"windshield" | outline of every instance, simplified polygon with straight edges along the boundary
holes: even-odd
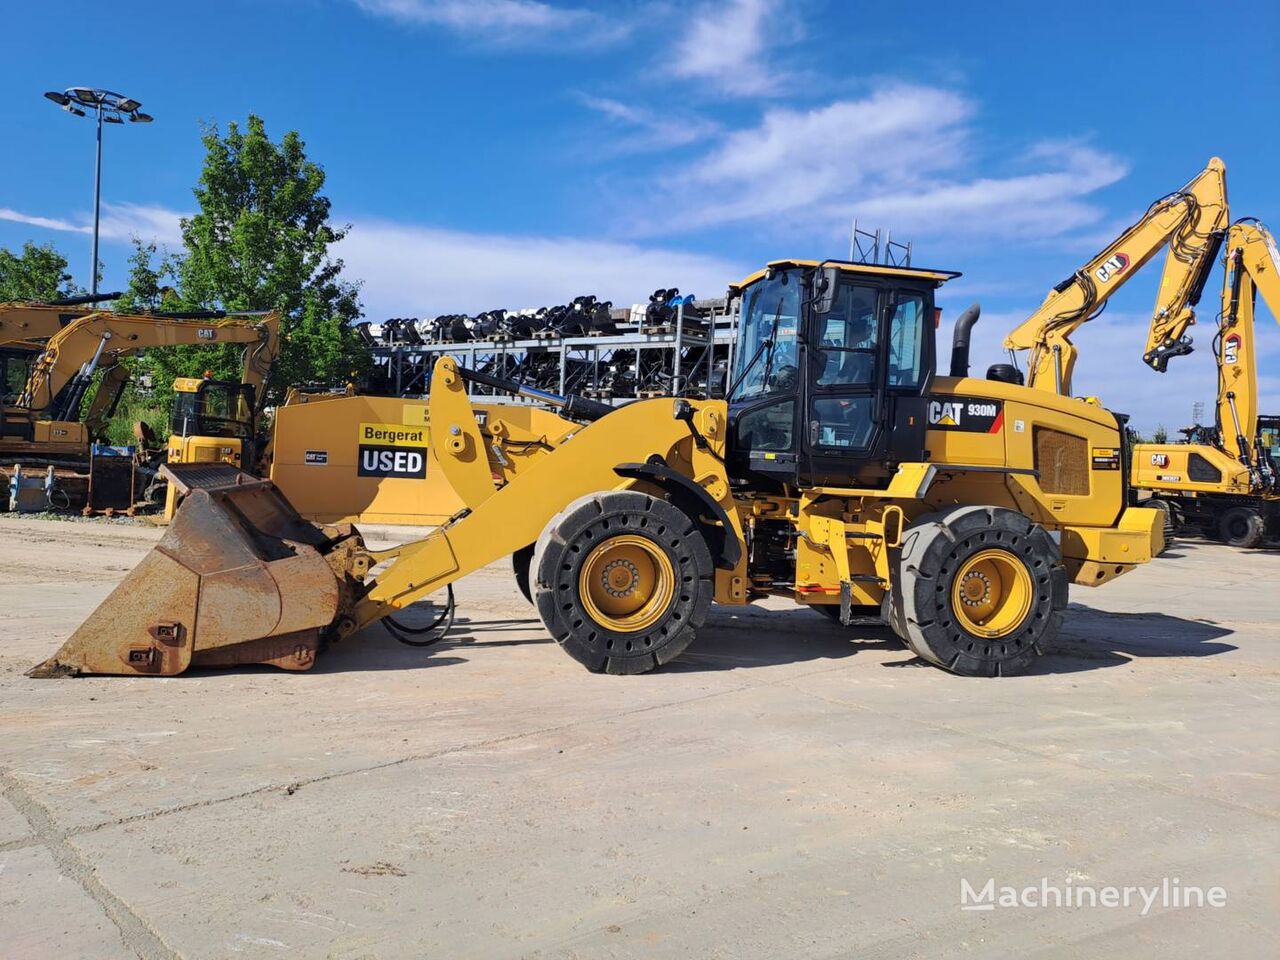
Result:
[[[744,290],[736,352],[734,378],[739,383],[730,400],[739,401],[793,390],[797,371],[797,342],[801,297],[801,285],[798,271],[777,271],[771,279],[761,279]]]
[[[183,436],[199,435],[233,437],[248,433],[253,419],[246,388],[236,385],[206,382],[195,392],[180,391],[175,393],[171,431]]]

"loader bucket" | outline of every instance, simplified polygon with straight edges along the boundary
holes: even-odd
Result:
[[[193,464],[164,468],[185,498],[161,540],[51,658],[27,673],[42,678],[88,674],[175,675],[191,666],[220,667],[257,662],[292,670],[309,669],[327,630],[352,605],[361,585],[351,574],[353,557],[364,557],[363,543],[352,527],[323,528],[303,520],[271,482],[255,479],[227,464]]]

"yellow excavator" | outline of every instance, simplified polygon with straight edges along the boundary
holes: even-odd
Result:
[[[96,311],[96,303],[119,297],[119,293],[72,297],[44,302],[26,301],[0,303],[0,404],[10,403],[16,399],[26,381],[33,363],[44,348],[46,342],[71,322]]]
[[[34,362],[16,402],[0,407],[0,456],[38,458],[85,457],[90,439],[98,433],[111,415],[128,380],[128,368],[119,362],[124,357],[145,349],[184,345],[227,343],[246,343],[244,381],[257,389],[265,379],[278,351],[278,317],[230,316],[217,312],[194,314],[128,314],[93,312],[73,320],[50,337]],[[101,374],[96,393],[83,417],[80,409],[96,374]]]
[[[1260,546],[1267,537],[1280,535],[1280,450],[1276,449],[1280,418],[1259,416],[1255,307],[1259,291],[1274,317],[1280,320],[1280,258],[1273,235],[1256,219],[1242,219],[1225,231],[1222,305],[1213,347],[1217,365],[1218,383],[1215,426],[1188,428],[1185,443],[1137,444],[1133,452],[1133,486],[1154,495],[1147,503],[1168,513],[1175,528],[1184,524],[1195,526],[1233,546],[1245,548]]]
[[[866,613],[880,615],[920,658],[962,675],[995,676],[1028,670],[1057,639],[1070,585],[1099,586],[1149,560],[1163,545],[1159,512],[1129,505],[1123,424],[1103,407],[1010,383],[969,377],[968,334],[979,312],[972,306],[958,323],[947,376],[937,375],[934,293],[956,273],[850,262],[773,261],[729,291],[742,303],[735,369],[728,400],[647,399],[616,407],[575,396],[558,396],[464,368],[447,356],[435,363],[426,427],[388,425],[368,440],[381,460],[411,453],[423,428],[465,509],[424,538],[389,550],[371,550],[352,527],[306,523],[274,485],[222,464],[168,467],[185,496],[162,540],[53,656],[30,672],[40,678],[83,674],[174,675],[191,667],[262,663],[305,671],[321,649],[377,622],[406,643],[429,644],[453,621],[455,581],[506,556],[558,645],[591,671],[639,674],[669,662],[690,646],[713,602],[736,607],[770,596],[783,596],[847,625]],[[533,438],[494,413],[479,419],[467,393],[469,381],[522,395],[555,408]],[[420,627],[404,621],[403,609],[443,590],[444,606]]]

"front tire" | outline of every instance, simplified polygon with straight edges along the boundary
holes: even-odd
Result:
[[[564,650],[594,673],[631,674],[644,673],[672,660],[688,647],[707,615],[714,593],[714,567],[708,545],[691,518],[668,502],[638,491],[618,491],[589,495],[574,502],[552,520],[537,543],[534,598],[544,624]]]
[[[1057,640],[1067,599],[1068,578],[1057,545],[1045,530],[1020,513],[998,507],[972,506],[955,508],[921,518],[906,532],[891,600],[896,630],[915,654],[954,673],[967,676],[1008,676],[1024,672]]]

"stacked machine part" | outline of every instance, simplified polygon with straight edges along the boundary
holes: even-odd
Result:
[[[423,397],[429,392],[431,371],[438,354],[456,354],[471,369],[554,393],[575,393],[615,403],[655,396],[723,397],[733,344],[733,323],[726,300],[699,300],[673,287],[656,289],[647,302],[620,308],[593,295],[580,295],[563,304],[515,310],[496,308],[474,314],[447,314],[428,319],[401,316],[378,323],[360,323],[357,329],[372,358],[373,373],[367,385],[368,393],[404,397]],[[472,388],[477,396],[493,392],[479,383]]]

